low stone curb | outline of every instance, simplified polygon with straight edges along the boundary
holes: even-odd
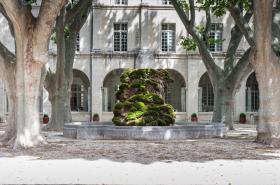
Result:
[[[181,140],[186,139],[209,138],[221,138],[225,136],[226,129],[224,124],[218,123],[207,124],[203,123],[183,125],[167,126],[117,126],[106,124],[98,124],[75,122],[77,123],[67,123],[64,125],[63,136],[68,138],[79,139],[84,139],[107,140]]]

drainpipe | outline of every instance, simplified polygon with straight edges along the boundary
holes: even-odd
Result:
[[[142,48],[142,37],[141,39],[142,35],[142,6],[143,6],[142,2],[143,4],[142,0],[141,1],[139,7],[139,12],[138,10],[139,17],[138,22],[139,20],[138,26],[139,24],[138,33],[138,46],[139,46],[137,50],[135,50],[134,59],[134,63],[133,68],[136,69],[137,65],[137,59],[139,56],[140,52]]]
[[[90,122],[92,119],[93,114],[92,107],[92,58],[93,42],[93,7],[92,5],[91,11],[91,15],[89,16],[91,16],[90,20],[91,18],[90,29]]]

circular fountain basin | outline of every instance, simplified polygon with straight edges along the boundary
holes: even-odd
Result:
[[[219,138],[224,137],[226,130],[225,125],[221,123],[201,123],[181,125],[167,126],[116,126],[109,122],[102,122],[97,124],[93,123],[79,122],[75,122],[73,123],[68,123],[64,124],[63,136],[70,138],[77,139],[84,139],[107,140],[182,140],[186,139],[209,138]]]

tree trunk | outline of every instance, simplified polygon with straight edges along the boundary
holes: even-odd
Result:
[[[40,94],[40,82],[43,64],[39,62],[34,61],[32,57],[30,56],[28,51],[31,47],[25,47],[25,51],[23,57],[19,56],[23,52],[17,51],[17,60],[23,60],[23,62],[17,62],[16,67],[16,111],[16,115],[17,133],[15,142],[14,147],[31,147],[43,142],[43,138],[40,134],[39,106],[38,98]],[[33,47],[36,47],[35,44]]]
[[[7,145],[13,145],[15,138],[17,129],[16,128],[16,88],[15,83],[16,85],[15,74],[15,65],[10,63],[10,64],[2,68],[5,69],[4,76],[4,82],[7,94],[8,100],[8,106],[9,108],[7,122],[7,127],[5,131],[5,133],[1,138],[0,140],[2,144]]]
[[[233,130],[234,129],[233,124],[233,116],[234,104],[233,95],[231,90],[226,90],[226,88],[222,85],[220,85],[213,88],[214,92],[214,107],[212,121],[213,122],[217,123],[224,122],[227,127],[231,130]]]
[[[48,130],[62,131],[64,123],[68,123],[72,121],[71,113],[70,100],[70,93],[71,89],[69,88],[69,84],[70,84],[67,79],[62,87],[56,88],[53,85],[53,91],[49,91],[49,99],[51,103],[52,107],[51,121],[50,122],[47,127]]]
[[[70,100],[71,96],[71,88],[73,77],[73,66],[75,53],[77,33],[70,25],[69,30],[69,35],[66,39],[63,31],[65,26],[64,21],[64,15],[66,14],[61,13],[57,20],[56,26],[57,54],[56,72],[53,74],[52,78],[46,78],[46,88],[49,93],[49,99],[51,103],[52,107],[52,112],[50,125],[49,123],[46,129],[51,130],[62,131],[63,129],[64,123],[68,123],[72,121]],[[64,10],[60,11],[63,12]]]
[[[220,87],[215,87],[213,84],[214,98],[214,107],[212,119],[212,122],[217,123],[223,122],[222,121],[222,117],[223,111],[222,113],[222,108],[221,104],[222,106],[224,101],[223,94],[223,89],[218,88]]]
[[[40,61],[41,58],[35,59],[36,56],[42,56],[43,60],[47,60],[47,57],[43,57],[48,53],[45,53],[40,50],[35,50],[35,48],[42,48],[42,43],[35,42],[34,21],[31,17],[26,25],[26,29],[21,32],[17,32],[15,35],[16,41],[16,68],[15,72],[16,82],[16,94],[15,98],[16,102],[16,122],[17,130],[16,139],[14,144],[14,148],[23,148],[32,147],[45,142],[40,133],[39,105],[39,98],[41,90],[42,84],[41,85],[42,80],[43,70],[44,64],[48,61]]]
[[[232,92],[226,90],[224,94],[224,100],[223,105],[224,117],[225,115],[224,121],[226,125],[230,130],[234,130],[233,121],[234,117],[233,119],[234,107],[234,98]]]
[[[57,15],[59,14],[60,10],[67,2],[66,0],[61,0],[51,1],[43,0],[40,6],[40,10],[37,17],[33,17],[31,6],[27,6],[23,3],[18,1],[1,0],[0,4],[3,9],[5,16],[11,25],[16,47],[16,60],[14,78],[15,76],[15,96],[10,98],[15,100],[15,114],[16,136],[14,144],[14,148],[23,148],[35,146],[43,142],[43,138],[40,134],[39,107],[39,96],[41,91],[42,83],[44,79],[44,74],[42,77],[43,67],[48,61],[48,51],[49,41]]]
[[[271,38],[272,10],[273,0],[259,1],[261,0],[255,0],[254,3],[255,12],[254,13],[255,19],[254,23],[255,29],[255,36],[256,46],[254,56],[254,61],[252,61],[253,66],[254,66],[259,86],[260,98],[259,121],[257,129],[258,133],[256,141],[262,143],[269,144],[276,147],[280,147],[280,108],[279,110],[280,102],[280,93],[279,89],[280,85],[280,67],[279,60],[276,56],[272,50],[271,43],[272,43]]]

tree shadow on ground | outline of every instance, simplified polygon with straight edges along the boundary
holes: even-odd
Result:
[[[233,136],[222,139],[199,139],[191,140],[169,141],[150,141],[104,140],[77,140],[64,138],[61,133],[51,132],[44,132],[48,144],[34,148],[23,150],[16,150],[6,147],[0,147],[0,157],[33,156],[38,157],[38,160],[50,160],[59,159],[61,160],[81,158],[87,160],[94,160],[105,159],[117,162],[130,162],[144,164],[150,164],[156,162],[169,162],[176,161],[181,162],[185,161],[192,162],[204,162],[221,159],[228,160],[258,160],[279,159],[279,150],[265,145],[259,144],[254,142],[254,137],[245,135]]]

